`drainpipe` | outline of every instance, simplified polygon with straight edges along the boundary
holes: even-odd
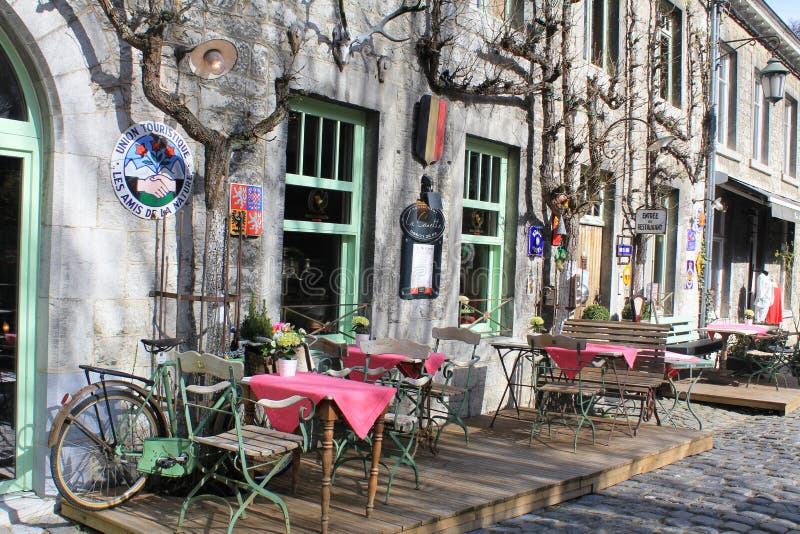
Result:
[[[718,90],[720,20],[723,0],[709,0],[711,12],[711,32],[710,36],[711,44],[710,56],[711,60],[710,91],[710,100],[708,116],[709,142],[704,204],[703,209],[706,214],[706,218],[703,237],[704,245],[703,288],[700,303],[699,327],[706,327],[708,312],[707,308],[711,282],[713,239],[714,211],[712,207],[715,190],[717,123],[717,108],[719,99]]]

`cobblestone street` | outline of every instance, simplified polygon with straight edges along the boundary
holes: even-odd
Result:
[[[714,432],[714,449],[608,488],[603,491],[502,522],[487,529],[473,531],[473,534],[525,533],[558,531],[631,533],[672,532],[712,533],[725,532],[800,533],[800,411],[784,417],[767,412],[699,405],[697,410],[704,422],[704,428]]]

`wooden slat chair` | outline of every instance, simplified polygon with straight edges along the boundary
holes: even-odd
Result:
[[[343,359],[347,353],[347,344],[334,341],[326,337],[318,337],[308,335],[306,338],[312,370],[319,373],[324,373],[329,370],[340,370],[344,369]]]
[[[582,427],[588,424],[592,434],[592,443],[595,443],[595,426],[591,418],[592,410],[596,400],[603,392],[603,383],[594,381],[583,382],[583,369],[560,369],[551,365],[546,371],[538,375],[535,387],[539,398],[537,414],[531,426],[529,444],[533,445],[533,440],[539,426],[546,423],[549,435],[552,424],[556,417],[568,427],[571,419],[575,424],[573,444],[573,451],[577,451],[577,441]],[[528,341],[533,351],[542,351],[546,347],[557,347],[577,351],[578,361],[581,361],[581,352],[587,346],[585,341],[564,336],[542,335],[528,335]],[[602,368],[605,363],[602,359],[588,363],[587,367]],[[578,371],[572,379],[567,376],[564,371]]]
[[[437,423],[438,429],[433,444],[434,448],[438,447],[438,443],[442,432],[447,425],[454,424],[460,427],[464,431],[466,445],[469,446],[469,430],[461,416],[465,407],[469,410],[469,398],[470,392],[474,385],[472,377],[474,367],[481,359],[476,353],[481,337],[479,333],[456,327],[432,328],[432,336],[435,341],[434,351],[439,352],[441,342],[451,341],[472,347],[467,359],[448,358],[441,367],[441,372],[444,382],[431,384],[429,400],[437,401],[444,409],[444,413],[437,413],[436,408],[429,403],[428,408],[428,416],[430,420]],[[460,373],[463,377],[462,385],[454,384]]]
[[[290,533],[290,522],[288,510],[282,498],[265,487],[269,481],[292,461],[293,465],[292,492],[295,488],[300,462],[300,454],[308,449],[308,438],[305,426],[313,416],[315,407],[311,399],[301,396],[293,396],[279,401],[259,400],[257,404],[265,408],[286,408],[298,405],[301,435],[286,433],[256,425],[244,425],[241,420],[241,399],[238,394],[238,382],[244,374],[244,363],[225,360],[214,355],[190,351],[178,355],[178,378],[181,397],[184,405],[188,435],[197,450],[213,451],[202,457],[199,463],[203,476],[187,496],[182,506],[179,521],[179,530],[185,519],[187,511],[194,501],[204,499],[218,500],[228,506],[231,514],[227,532],[231,533],[237,520],[257,496],[263,496],[277,505],[283,514],[286,532]],[[223,483],[235,492],[238,504],[235,512],[228,501],[215,494],[196,495],[204,485],[213,479]],[[206,430],[219,419],[233,422],[233,427],[212,435],[204,435]],[[221,469],[227,461],[235,466],[242,478],[233,478]],[[203,462],[202,458],[217,458],[212,462]],[[259,478],[254,477],[257,470]]]
[[[564,323],[562,333],[572,337],[595,343],[627,346],[639,349],[639,353],[633,370],[625,373],[624,398],[633,402],[638,413],[638,421],[633,433],[636,433],[643,422],[647,421],[653,416],[660,425],[660,419],[656,407],[658,403],[657,392],[662,387],[668,385],[664,355],[666,348],[666,340],[671,330],[671,326],[644,322],[576,320],[572,319]],[[613,395],[621,395],[616,385],[608,383],[605,390]]]
[[[431,352],[428,346],[408,340],[386,339],[363,341],[360,347],[366,358],[367,367],[371,355],[384,354],[398,354],[406,356],[411,360],[417,361],[422,375],[418,378],[412,378],[396,373],[389,374],[384,382],[396,388],[398,392],[387,410],[384,422],[384,434],[381,464],[389,470],[389,478],[386,491],[385,504],[389,502],[391,487],[396,474],[401,466],[407,465],[414,471],[415,485],[419,490],[419,474],[415,459],[415,455],[418,443],[418,434],[422,426],[424,406],[428,395],[432,377],[424,372],[423,362]]]
[[[361,461],[365,479],[369,476],[368,468],[372,447],[372,434],[368,435],[363,440],[358,437],[347,424],[341,421],[337,421],[334,427],[333,448],[334,446],[333,465],[330,484],[334,484],[337,470],[340,466],[350,462]],[[376,379],[380,380],[389,374],[389,370],[383,367],[372,369],[360,366],[354,366],[341,369],[329,369],[321,373],[334,377],[348,379],[352,379],[351,374],[356,371],[364,376],[360,379],[366,382]],[[317,435],[317,443],[321,443],[321,436]]]

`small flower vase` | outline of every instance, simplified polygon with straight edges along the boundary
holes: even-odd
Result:
[[[362,334],[358,333],[360,334],[355,334],[356,341],[356,345],[360,347],[362,341],[368,341],[370,337],[369,334]]]
[[[297,365],[298,363],[296,359],[279,359],[277,363],[278,365],[278,375],[288,377],[295,376],[297,369]]]
[[[745,325],[748,326],[752,326],[753,322],[753,319],[751,318],[745,318]]]

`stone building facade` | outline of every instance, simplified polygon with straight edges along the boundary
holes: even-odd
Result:
[[[522,109],[479,101],[448,100],[442,156],[434,163],[422,162],[413,150],[422,96],[431,93],[412,46],[426,28],[426,12],[409,14],[391,22],[385,31],[411,39],[397,43],[372,35],[372,49],[352,54],[340,71],[327,41],[337,22],[334,2],[303,2],[215,0],[187,12],[187,22],[171,31],[163,59],[163,89],[177,94],[206,123],[223,130],[262,118],[273,109],[275,78],[289,72],[296,95],[289,118],[258,144],[233,156],[229,181],[263,186],[263,236],[243,243],[242,297],[265,302],[271,317],[320,325],[365,302],[375,337],[391,336],[429,343],[431,327],[473,323],[487,334],[470,413],[494,410],[507,383],[490,342],[494,335],[524,337],[530,315],[543,313],[542,288],[557,283],[550,228],[552,212],[545,206],[539,178],[542,111],[538,99],[530,117]],[[190,332],[185,315],[170,302],[161,314],[151,290],[200,294],[205,217],[203,179],[198,175],[192,198],[180,212],[166,219],[164,268],[159,258],[160,226],[130,214],[115,195],[110,168],[116,141],[131,125],[146,121],[166,122],[189,140],[198,174],[203,171],[203,149],[144,98],[138,53],[118,39],[95,1],[0,0],[0,48],[14,78],[0,76],[0,89],[24,102],[22,117],[0,110],[0,152],[7,174],[18,176],[20,218],[6,235],[17,233],[18,278],[5,280],[17,293],[7,301],[17,310],[10,325],[18,343],[6,352],[16,355],[16,464],[8,480],[0,481],[0,491],[48,491],[47,432],[63,396],[81,385],[80,364],[106,365],[145,375],[151,364],[138,339],[158,335],[153,323],[165,324],[165,334]],[[618,91],[630,105],[611,106],[599,129],[609,143],[602,166],[608,185],[581,221],[581,242],[572,269],[584,251],[589,297],[619,314],[631,289],[624,282],[624,267],[615,257],[617,236],[627,236],[635,208],[665,206],[669,217],[667,235],[641,241],[645,252],[633,290],[655,295],[660,314],[697,316],[698,289],[686,262],[695,261],[700,247],[689,235],[703,206],[704,173],[693,175],[679,169],[699,169],[706,78],[701,42],[708,37],[706,5],[691,0],[652,4],[660,14],[664,61],[656,92],[649,90],[645,69],[629,73],[616,65],[646,65],[651,48],[630,42],[625,35],[652,35],[649,2],[587,1],[573,5],[574,67],[577,91],[584,95],[588,78],[597,78],[608,95]],[[442,200],[445,223],[437,298],[401,300],[403,245],[400,212],[420,198],[423,174],[429,176]],[[181,51],[218,37],[235,43],[239,57],[232,71],[213,81],[194,77]],[[736,121],[741,156],[718,166],[730,176],[755,185],[748,172],[761,172],[761,189],[796,199],[794,178],[757,171],[747,160],[748,120]],[[536,19],[531,3],[473,1],[464,6],[473,29],[491,32],[506,22]],[[398,6],[387,0],[351,3],[350,32],[360,36]],[[527,256],[530,225],[543,226],[545,257]],[[781,49],[799,44],[769,12],[761,18],[780,33]],[[301,27],[300,53],[291,63],[286,29]],[[661,152],[645,150],[649,141],[670,134],[679,139]],[[752,28],[725,20],[724,36],[750,36]],[[737,252],[730,246],[730,287],[738,286]],[[474,52],[486,38],[464,33],[463,50]],[[579,135],[587,135],[590,120],[578,116]],[[766,61],[766,51],[753,49],[756,65]],[[780,143],[773,143],[773,162],[780,159]],[[643,186],[659,176],[657,191]],[[525,218],[528,198],[534,218]],[[737,97],[748,103],[747,89]],[[586,150],[579,161],[588,166]],[[800,82],[792,76],[790,91]]]

